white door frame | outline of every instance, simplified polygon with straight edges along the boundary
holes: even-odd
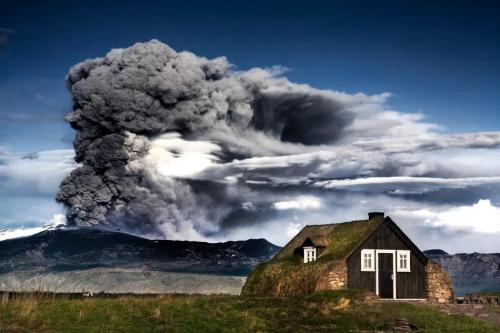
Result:
[[[396,254],[397,250],[382,250],[376,249],[375,252],[375,258],[376,256],[375,262],[376,264],[375,269],[376,279],[375,277],[376,283],[376,294],[379,295],[379,262],[378,264],[379,260],[378,254],[381,253],[392,254],[393,256],[393,271],[392,275],[393,279],[393,299],[396,299],[397,284],[396,269]]]

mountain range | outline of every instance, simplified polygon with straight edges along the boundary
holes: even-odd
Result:
[[[453,285],[458,296],[462,296],[468,292],[477,292],[500,291],[500,253],[465,253],[451,254],[439,249],[423,251],[429,259],[442,265],[445,270],[449,273]]]
[[[95,292],[139,292],[143,293],[168,292],[239,293],[246,276],[258,263],[269,260],[280,248],[263,239],[254,239],[216,243],[164,240],[150,240],[122,233],[89,228],[72,228],[60,227],[46,230],[31,236],[4,240],[0,242],[0,289],[21,290],[39,289],[65,292],[87,290]]]
[[[254,239],[216,243],[166,240],[150,240],[128,234],[91,228],[69,228],[65,226],[47,227],[34,235],[0,241],[0,290],[47,290],[63,292],[71,292],[75,291],[157,293],[169,292],[196,293],[224,293],[239,294],[246,277],[257,264],[270,260],[281,248],[263,239]],[[449,254],[441,249],[423,251],[430,260],[440,263],[449,274],[458,296],[468,292],[493,291],[500,291],[500,253],[468,253]],[[11,235],[19,235],[14,231],[0,232],[6,239]]]

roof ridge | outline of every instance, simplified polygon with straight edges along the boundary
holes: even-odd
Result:
[[[384,220],[383,219],[378,217],[374,219],[350,220],[352,221],[350,221],[337,222],[322,224],[317,224],[307,225],[303,228],[309,227],[324,226],[329,226],[343,224],[348,223],[363,222],[367,222],[378,219]]]

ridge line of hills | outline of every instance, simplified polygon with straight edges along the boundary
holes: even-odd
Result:
[[[117,291],[134,292],[139,284],[141,292],[161,290],[210,293],[214,291],[221,292],[238,293],[244,283],[245,278],[259,263],[270,260],[281,248],[263,239],[252,239],[241,241],[229,241],[217,243],[170,240],[151,240],[128,234],[91,228],[71,228],[59,226],[28,236],[0,241],[0,290],[25,288],[26,286],[38,283],[43,288],[63,291],[76,288],[103,289],[99,291]],[[438,249],[423,251],[430,260],[440,263],[449,273],[458,296],[467,292],[500,291],[500,253],[466,253],[450,254]],[[97,280],[92,286],[89,280]],[[228,290],[225,286],[231,286]]]

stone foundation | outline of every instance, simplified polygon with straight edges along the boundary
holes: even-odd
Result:
[[[454,301],[455,296],[451,281],[447,272],[443,270],[439,264],[432,262],[428,262],[426,267],[427,289],[427,298],[430,302],[441,303],[449,303]]]
[[[340,264],[336,265],[329,271],[328,276],[328,284],[329,288],[334,290],[339,289],[343,289],[347,288],[347,265],[344,263],[338,263]]]

